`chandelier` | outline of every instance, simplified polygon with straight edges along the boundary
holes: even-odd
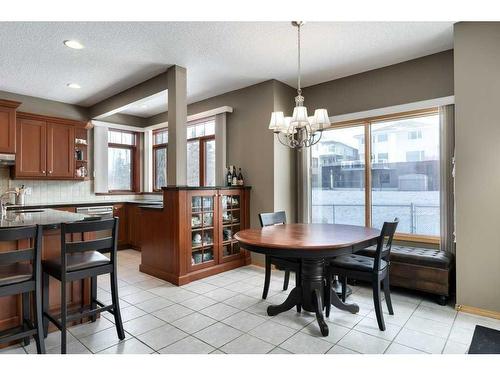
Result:
[[[301,39],[300,32],[304,22],[300,21],[295,21],[291,24],[298,29],[298,76],[297,95],[295,98],[295,106],[291,117],[285,117],[283,112],[272,112],[271,119],[269,125],[269,129],[273,131],[280,143],[293,149],[299,149],[305,147],[310,147],[318,142],[321,138],[323,130],[330,126],[330,121],[326,109],[316,109],[313,116],[308,116],[307,109],[304,105],[304,97],[302,96],[301,83]]]

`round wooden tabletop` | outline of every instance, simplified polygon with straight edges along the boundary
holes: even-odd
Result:
[[[285,256],[318,256],[335,255],[328,253],[343,250],[351,250],[354,248],[361,248],[374,244],[380,235],[380,230],[376,229],[359,226],[335,224],[286,224],[272,226],[256,229],[249,229],[243,230],[235,234],[235,238],[240,242],[240,246],[248,250],[267,254],[271,254]]]

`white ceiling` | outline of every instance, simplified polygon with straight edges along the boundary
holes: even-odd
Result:
[[[166,90],[161,92],[142,99],[138,101],[132,103],[122,108],[118,111],[119,113],[143,117],[150,117],[163,112],[167,111],[168,107],[168,91]]]
[[[0,90],[7,91],[86,106],[92,105],[110,96],[163,72],[168,65],[175,64],[186,67],[188,72],[188,102],[193,102],[269,79],[274,78],[296,87],[296,30],[287,22],[129,22],[60,22],[0,22]],[[453,48],[452,22],[309,22],[302,29],[302,45],[303,87],[396,63]],[[135,105],[126,109],[126,113],[147,116],[166,110],[166,94],[165,105],[160,104],[161,96],[152,98],[146,109]],[[86,46],[81,50],[70,50],[61,43],[68,39],[76,39]],[[72,81],[82,85],[80,90],[71,89],[65,86]]]

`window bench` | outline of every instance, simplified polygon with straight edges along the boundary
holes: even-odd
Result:
[[[390,283],[391,285],[435,294],[439,296],[438,304],[445,305],[450,295],[451,287],[450,289],[451,276],[454,265],[454,255],[435,249],[401,246],[392,246],[390,257]],[[373,257],[375,253],[375,247],[371,247],[360,251],[357,254],[369,256]]]

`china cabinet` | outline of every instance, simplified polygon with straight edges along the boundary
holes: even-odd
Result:
[[[188,187],[163,187],[163,209],[142,209],[142,219],[153,225],[142,226],[141,241],[141,271],[166,280],[177,285],[182,285],[212,275],[245,265],[250,263],[250,254],[240,248],[234,236],[238,231],[249,227],[249,209],[250,187],[212,187],[208,188]]]

